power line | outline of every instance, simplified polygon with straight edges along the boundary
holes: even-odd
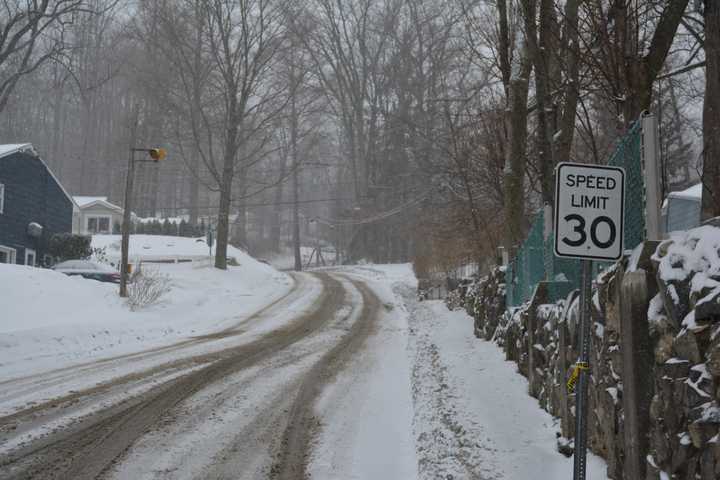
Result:
[[[243,207],[248,208],[268,206],[273,206],[294,205],[295,201],[281,201],[279,202],[271,202],[249,203],[244,204],[232,203],[233,206],[238,207]],[[339,201],[353,201],[366,199],[370,197],[360,197],[358,198],[330,198],[316,199],[300,200],[296,203],[301,204],[317,203]],[[163,207],[156,207],[156,210],[182,210],[217,209],[219,205],[205,205],[201,206],[185,206]]]
[[[429,192],[414,199],[410,200],[387,211],[378,213],[373,216],[354,220],[352,219],[347,220],[337,219],[325,219],[319,218],[320,221],[329,225],[338,226],[343,226],[347,225],[350,226],[371,224],[396,215],[409,208],[419,204],[429,196]]]

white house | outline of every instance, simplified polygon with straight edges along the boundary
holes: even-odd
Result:
[[[73,215],[73,233],[85,235],[92,234],[109,234],[113,233],[114,228],[122,224],[123,214],[122,208],[107,201],[107,197],[73,196],[73,198],[77,206],[74,210]]]
[[[662,207],[662,213],[666,232],[691,229],[701,225],[702,187],[702,183],[698,183],[683,191],[673,192],[669,193]]]

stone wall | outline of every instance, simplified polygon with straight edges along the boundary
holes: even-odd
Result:
[[[716,229],[718,243],[711,248],[691,236],[677,237],[660,245],[649,243],[640,246],[634,253],[600,275],[595,281],[592,299],[591,379],[589,389],[589,449],[606,459],[610,479],[641,480],[713,480],[720,479],[720,265],[720,230]],[[516,362],[519,370],[529,381],[529,394],[538,399],[541,407],[560,419],[558,446],[561,453],[571,454],[574,429],[574,394],[568,394],[566,382],[578,354],[578,300],[576,291],[557,303],[547,304],[549,285],[539,284],[531,301],[519,308],[505,311],[503,271],[496,270],[467,289],[464,299],[465,308],[474,319],[476,336],[495,342],[502,347],[508,360]]]

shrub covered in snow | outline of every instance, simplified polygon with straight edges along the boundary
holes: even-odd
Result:
[[[59,262],[61,261],[79,259],[88,259],[93,253],[91,246],[91,236],[78,235],[67,233],[59,233],[51,236],[48,242],[47,249],[49,254]]]
[[[131,278],[131,281],[128,286],[128,306],[134,311],[153,304],[159,301],[162,296],[170,292],[171,286],[171,282],[169,276],[160,272],[156,269],[144,268],[138,268]]]
[[[450,311],[457,310],[463,307],[464,302],[464,298],[463,291],[458,288],[449,292],[445,300],[445,304]]]

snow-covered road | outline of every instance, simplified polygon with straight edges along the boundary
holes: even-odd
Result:
[[[294,276],[294,286],[279,297],[267,298],[265,305],[212,333],[180,339],[175,343],[3,380],[0,384],[0,479],[32,478],[77,479],[316,479],[327,480],[504,479],[571,478],[572,462],[555,451],[555,422],[526,394],[527,384],[496,346],[473,338],[471,320],[462,312],[450,312],[439,302],[418,302],[410,266],[347,267]],[[590,480],[605,480],[603,461],[590,457]]]

